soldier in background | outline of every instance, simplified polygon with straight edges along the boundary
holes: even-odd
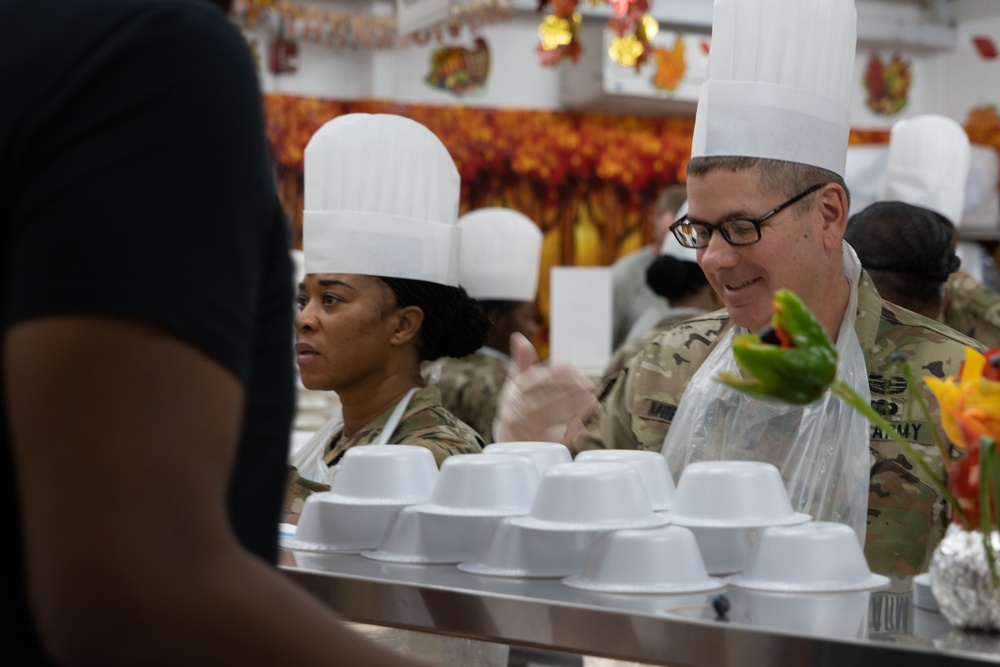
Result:
[[[669,234],[663,243],[661,254],[646,270],[646,281],[651,290],[662,297],[666,304],[655,323],[633,338],[628,340],[614,352],[605,370],[604,379],[608,379],[620,370],[630,358],[639,352],[661,332],[681,322],[707,312],[723,307],[723,303],[698,264],[695,249],[682,247],[673,234]]]
[[[645,271],[657,257],[664,240],[669,234],[668,230],[679,210],[686,200],[686,189],[684,185],[675,184],[665,188],[658,197],[650,223],[652,234],[652,242],[618,259],[612,266],[612,347],[617,348],[625,342],[633,325],[648,308],[662,304],[662,298],[653,292],[645,283]]]
[[[947,297],[943,320],[946,324],[980,342],[988,349],[1000,348],[1000,294],[974,278],[971,274],[959,269],[951,274],[946,285]]]
[[[873,203],[849,219],[844,238],[855,251],[864,268],[869,274],[882,298],[931,319],[941,320],[945,307],[947,282],[961,263],[953,248],[954,228],[946,218],[928,209],[896,201],[882,201]]]
[[[507,377],[511,362],[509,345],[511,334],[517,332],[529,339],[536,333],[535,306],[541,257],[542,233],[531,219],[516,211],[503,208],[485,208],[468,213],[458,221],[462,231],[459,281],[472,297],[478,299],[492,325],[483,346],[473,354],[460,358],[445,358],[425,366],[423,374],[428,383],[438,386],[444,407],[479,433],[487,445],[493,442],[492,426],[500,389]]]
[[[962,256],[957,232],[964,215],[966,188],[970,166],[970,146],[968,136],[960,124],[945,116],[927,114],[897,121],[891,130],[886,174],[879,195],[881,201],[898,201],[928,210],[941,218],[950,228],[950,246]],[[981,342],[988,348],[1000,346],[1000,295],[973,276],[975,271],[959,269],[948,277],[944,313],[939,318],[949,326]],[[898,237],[882,250],[883,262],[907,264],[905,241]],[[898,251],[895,260],[887,256]]]

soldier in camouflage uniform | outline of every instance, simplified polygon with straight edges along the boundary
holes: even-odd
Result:
[[[425,368],[423,375],[427,382],[434,385],[440,390],[441,402],[450,412],[470,426],[481,436],[485,444],[493,443],[492,426],[496,411],[497,399],[501,387],[507,376],[511,363],[510,357],[491,348],[484,347],[472,355],[459,359],[441,359]]]
[[[576,403],[552,391],[564,378],[543,382],[535,372],[530,383],[514,378],[498,412],[497,429],[520,428],[525,405],[532,405],[533,429],[546,433],[563,424],[576,447],[642,448],[661,452],[674,419],[694,406],[715,406],[711,381],[695,388],[688,386],[693,377],[710,379],[718,364],[695,375],[719,339],[729,341],[733,328],[759,332],[772,321],[774,292],[784,288],[796,293],[838,345],[862,355],[874,404],[937,470],[944,472],[930,432],[938,417],[936,402],[922,382],[916,389],[933,409],[929,421],[912,408],[905,380],[891,372],[890,354],[903,353],[916,376],[956,374],[967,346],[979,344],[935,322],[882,302],[866,273],[858,271],[855,286],[853,253],[843,241],[850,199],[843,179],[850,122],[851,79],[856,51],[856,11],[851,0],[808,4],[793,0],[717,0],[713,6],[713,40],[708,79],[701,90],[687,172],[688,214],[671,227],[681,244],[698,249],[697,261],[726,305],[726,311],[703,316],[662,333],[600,390],[601,409],[581,434],[564,417]],[[948,520],[946,507],[926,478],[883,432],[869,426],[869,479],[864,479],[864,461],[850,460],[852,492],[868,493],[865,552],[870,568],[881,573],[914,574],[924,570]],[[765,459],[782,469],[784,461],[772,453],[782,443],[764,431],[733,458]],[[843,39],[801,40],[800,34],[818,23]],[[732,426],[709,420],[690,426],[701,433],[732,432]],[[766,17],[780,11],[793,12],[802,25],[772,23]],[[684,434],[674,433],[669,442],[685,452]],[[830,413],[819,415],[823,429],[836,429]],[[781,67],[788,61],[799,62],[806,73]],[[728,364],[733,352],[721,347],[718,356]],[[791,444],[808,444],[796,430]],[[768,25],[766,40],[753,30]],[[863,451],[865,442],[849,442]],[[864,377],[848,379],[863,385]],[[754,67],[743,67],[749,56]]]
[[[316,131],[305,151],[306,188],[303,241],[305,275],[298,289],[299,312],[295,320],[297,361],[302,383],[307,389],[337,392],[342,410],[292,455],[284,511],[297,512],[308,494],[327,488],[330,472],[348,448],[373,444],[407,444],[426,447],[439,463],[450,454],[481,452],[482,438],[441,406],[438,389],[426,387],[420,375],[421,364],[447,356],[462,357],[482,347],[490,324],[479,303],[458,285],[458,209],[461,182],[453,161],[440,140],[418,122],[394,115],[349,114],[332,120]]]
[[[472,297],[478,299],[491,324],[484,346],[473,354],[459,359],[447,358],[426,366],[423,372],[424,380],[440,388],[442,404],[457,417],[474,428],[488,445],[493,442],[492,426],[496,411],[497,397],[511,367],[510,334],[517,332],[529,339],[536,334],[535,305],[541,257],[542,233],[531,219],[514,210],[502,208],[483,208],[471,212],[458,219],[462,231],[459,281]]]
[[[944,323],[953,328],[982,343],[988,350],[1000,347],[1000,295],[964,271],[960,270],[951,274],[946,285],[947,299],[943,317]]]
[[[933,210],[896,201],[875,202],[850,218],[845,238],[857,252],[858,256],[882,295],[886,300],[937,320],[981,343],[988,349],[1000,346],[1000,295],[964,271],[958,270],[959,260],[954,250],[955,228],[950,220]]]
[[[692,225],[702,267],[729,309],[705,315],[663,332],[641,353],[631,359],[621,373],[600,389],[601,411],[573,443],[575,450],[596,447],[638,448],[660,451],[682,400],[698,402],[700,398],[684,390],[714,345],[734,325],[757,331],[769,323],[773,290],[784,286],[800,294],[828,331],[838,331],[846,313],[849,289],[842,261],[842,237],[847,218],[846,191],[838,174],[803,164],[749,158],[695,157],[688,165],[689,210],[699,217],[679,222]],[[905,354],[916,377],[929,374],[940,378],[957,373],[967,345],[980,349],[979,344],[934,321],[882,301],[867,274],[860,273],[854,331],[864,357],[874,406],[943,474],[943,466],[931,432],[939,417],[936,401],[923,383],[916,387],[932,410],[929,423],[912,403],[905,379],[890,371],[889,357],[896,351]],[[878,573],[912,574],[924,571],[947,522],[947,508],[931,484],[886,434],[872,426],[869,439],[868,514],[865,551],[870,567]],[[770,461],[781,467],[781,459],[772,455],[771,446],[782,444],[773,429],[750,438],[755,444],[736,456]],[[521,399],[541,403],[552,388],[537,383],[533,392],[526,387]],[[750,217],[797,191],[796,196],[765,214],[771,224],[764,225]],[[536,416],[556,412],[548,408],[535,410]],[[765,424],[766,429],[780,428],[781,424]],[[717,225],[725,224],[727,239]],[[826,182],[816,190],[806,186]],[[709,422],[708,430],[723,427]]]
[[[589,432],[576,442],[576,448],[617,447],[660,450],[688,381],[711,350],[713,342],[732,324],[724,310],[691,320],[660,334],[641,354],[633,358],[621,373],[601,387],[602,415],[589,424]],[[943,466],[929,425],[912,401],[905,379],[889,371],[889,356],[898,351],[904,352],[915,375],[956,376],[967,344],[981,350],[977,343],[940,324],[882,300],[865,273],[859,286],[858,316],[855,328],[865,356],[873,405],[943,474]],[[941,538],[948,519],[944,502],[920,469],[910,462],[888,436],[872,426],[870,449],[871,476],[865,551],[873,571],[913,574],[925,571],[933,548]],[[931,409],[933,424],[939,424],[938,404],[924,382],[917,388]]]

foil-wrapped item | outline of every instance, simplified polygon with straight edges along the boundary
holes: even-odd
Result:
[[[932,590],[941,612],[953,627],[971,630],[1000,630],[1000,589],[993,586],[990,572],[983,545],[983,534],[979,531],[964,531],[953,525],[935,550],[931,560],[930,569]],[[1000,533],[994,530],[990,536],[994,552],[1000,556]]]

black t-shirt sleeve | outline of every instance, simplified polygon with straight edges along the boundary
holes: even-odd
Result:
[[[76,62],[62,54],[51,68],[41,67],[37,86],[24,91],[31,108],[16,137],[7,142],[17,168],[10,185],[8,293],[5,326],[31,318],[70,314],[99,314],[141,319],[163,327],[196,346],[247,381],[254,343],[250,335],[259,317],[261,280],[273,258],[264,248],[273,248],[275,215],[280,215],[266,160],[260,95],[246,43],[220,12],[201,3],[171,2],[125,3],[85,40],[71,46],[81,52]]]

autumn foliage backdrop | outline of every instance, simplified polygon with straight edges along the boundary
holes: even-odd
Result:
[[[310,137],[324,123],[344,113],[391,113],[409,117],[425,125],[439,137],[453,156],[462,180],[461,213],[487,206],[501,206],[518,210],[535,220],[544,233],[539,309],[543,321],[547,321],[548,270],[555,265],[603,266],[650,241],[647,221],[661,188],[684,180],[693,129],[692,117],[639,117],[598,114],[403,104],[380,100],[344,101],[273,94],[264,96],[268,139],[273,152],[280,193],[287,213],[293,224],[295,246],[301,247],[303,151]],[[971,116],[966,128],[973,141],[1000,147],[1000,121],[993,107]],[[888,131],[851,131],[851,143],[888,142]]]

